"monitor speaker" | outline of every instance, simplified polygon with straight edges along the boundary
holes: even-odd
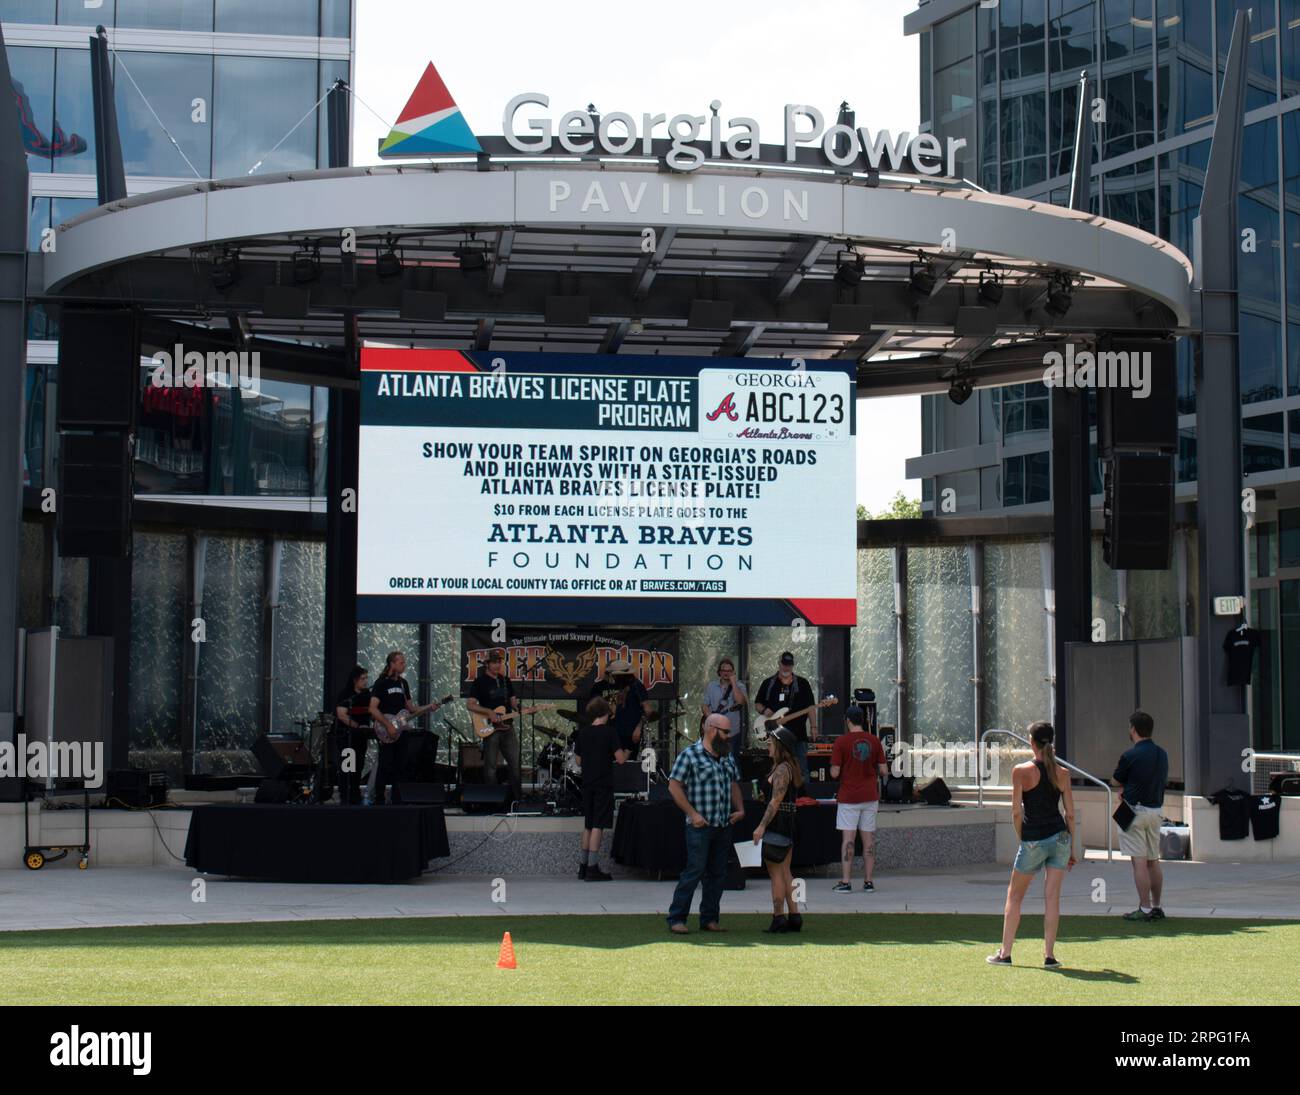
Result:
[[[1126,340],[1112,339],[1102,343],[1096,352],[1097,382],[1098,452],[1104,458],[1121,451],[1150,450],[1172,453],[1177,451],[1177,374],[1174,342],[1167,340]],[[1103,379],[1109,379],[1109,384],[1102,386]],[[1135,386],[1141,377],[1142,387]]]
[[[439,783],[403,782],[398,784],[398,793],[400,801],[404,804],[432,804],[441,805],[446,802],[446,794],[444,786]]]
[[[57,515],[59,555],[66,557],[123,557],[130,554],[132,486],[132,457],[129,435],[122,431],[62,435]]]
[[[1162,453],[1122,453],[1117,453],[1107,462],[1105,474],[1103,555],[1107,565],[1116,570],[1163,570],[1169,567],[1173,540],[1174,456]]]
[[[461,807],[467,813],[491,813],[504,812],[508,809],[510,791],[508,786],[483,784],[464,784],[461,789]]]
[[[64,309],[60,327],[57,425],[60,430],[107,429],[129,431],[133,425],[135,408],[139,400],[140,338],[136,313],[128,309],[92,309],[69,307]]]

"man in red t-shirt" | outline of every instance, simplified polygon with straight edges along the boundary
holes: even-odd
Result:
[[[888,775],[887,761],[880,739],[864,729],[864,711],[853,705],[846,712],[848,731],[837,738],[833,746],[831,777],[840,781],[837,797],[837,828],[842,835],[841,852],[842,879],[832,890],[838,893],[851,893],[851,869],[855,853],[856,835],[861,831],[865,876],[863,891],[875,891],[873,882],[876,818],[880,794],[879,785]]]

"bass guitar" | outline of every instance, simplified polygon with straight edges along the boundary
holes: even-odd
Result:
[[[398,740],[404,732],[411,728],[412,722],[424,714],[437,709],[452,702],[455,698],[454,694],[449,694],[440,700],[415,712],[404,709],[396,714],[385,716],[394,728],[391,732],[383,723],[376,720],[373,729],[376,740],[383,744],[390,744]]]
[[[538,711],[556,708],[556,704],[542,704],[536,706],[524,708],[516,712],[508,712],[504,706],[497,707],[489,714],[471,711],[470,715],[474,732],[479,739],[485,740],[517,717],[532,714]]]
[[[787,708],[782,708],[767,715],[759,715],[753,723],[752,732],[754,739],[764,743],[774,730],[792,720],[808,714],[817,709],[830,707],[838,703],[838,698],[833,695],[829,695],[822,700],[799,711],[790,712]]]

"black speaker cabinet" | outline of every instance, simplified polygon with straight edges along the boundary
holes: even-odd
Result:
[[[141,366],[138,321],[134,311],[127,309],[92,309],[68,307],[63,310],[60,327],[57,425],[60,430],[107,429],[129,431],[134,423],[134,412],[138,403]]]
[[[1174,456],[1161,453],[1120,453],[1115,454],[1107,463],[1105,476],[1103,553],[1106,562],[1112,569],[1161,570],[1169,568],[1173,540]]]
[[[121,432],[64,433],[59,468],[59,491],[57,514],[59,555],[66,557],[124,557],[130,553],[132,486],[132,455],[129,435]]]
[[[445,787],[440,783],[402,782],[397,785],[400,801],[404,804],[431,804],[442,805],[447,801]]]
[[[1128,386],[1115,385],[1097,388],[1098,452],[1104,458],[1124,450],[1154,450],[1173,454],[1177,448],[1177,380],[1174,342],[1167,340],[1125,340],[1114,339],[1102,343],[1096,352],[1098,369],[1119,373],[1111,381],[1122,381],[1127,366]],[[1146,395],[1141,397],[1134,383],[1138,375],[1144,377]]]
[[[464,784],[461,789],[461,807],[467,813],[491,813],[504,812],[508,809],[510,792],[508,786],[481,784]]]

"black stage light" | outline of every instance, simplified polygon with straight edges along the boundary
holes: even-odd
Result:
[[[238,282],[240,277],[238,252],[230,248],[224,248],[212,257],[210,278],[213,287],[219,290],[224,290],[232,287]]]
[[[909,278],[909,290],[915,297],[923,299],[928,298],[933,292],[937,279],[934,269],[927,263],[922,264],[913,264]]]
[[[379,280],[389,280],[402,276],[403,266],[400,258],[396,252],[393,240],[390,236],[387,243],[387,250],[380,252],[376,260],[376,272]]]
[[[1059,319],[1067,314],[1072,306],[1073,298],[1073,289],[1069,277],[1064,275],[1056,275],[1051,279],[1044,308],[1049,315]]]
[[[990,308],[995,308],[1000,304],[1004,294],[1004,286],[1001,279],[993,274],[980,274],[977,298],[980,304]]]
[[[971,377],[964,375],[959,375],[952,380],[948,394],[949,399],[956,405],[960,406],[968,400],[973,392],[974,385]]]
[[[837,254],[835,280],[846,287],[856,287],[862,280],[865,273],[865,258],[860,254],[850,249],[841,251]]]
[[[472,234],[458,246],[455,253],[462,273],[482,272],[489,267],[487,241],[478,241]]]
[[[292,274],[294,282],[298,284],[305,284],[316,280],[320,275],[321,268],[319,254],[319,246],[310,249],[304,248],[294,252],[292,259]]]

